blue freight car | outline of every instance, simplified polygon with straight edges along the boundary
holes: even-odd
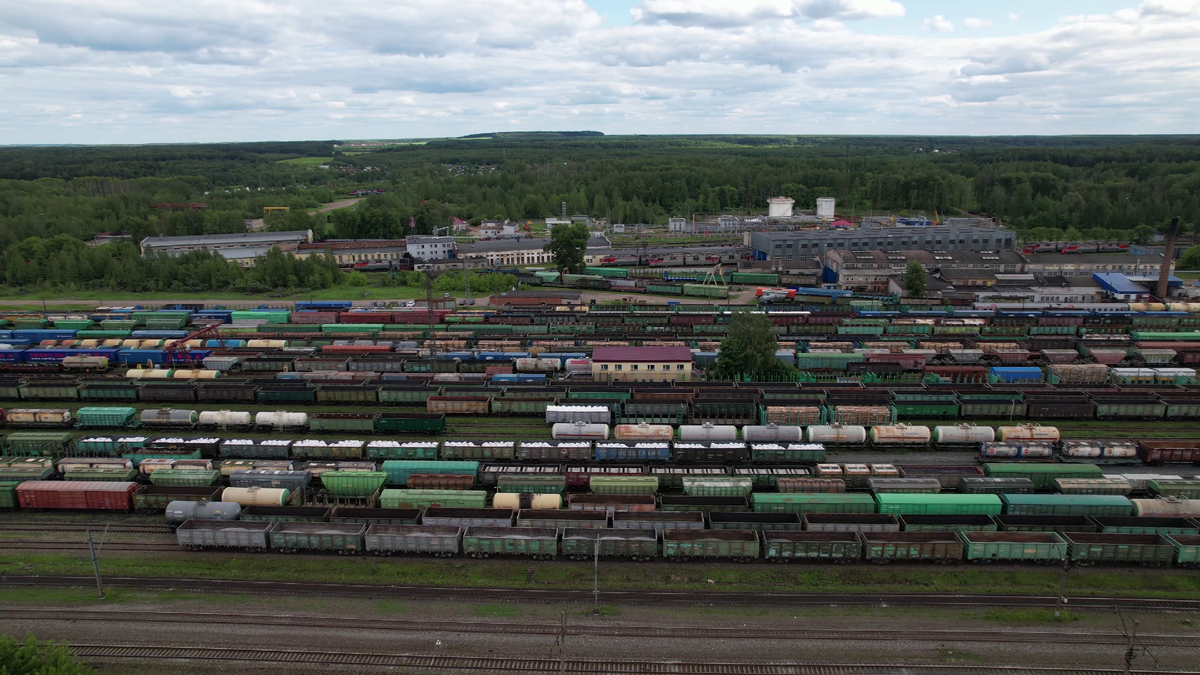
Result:
[[[1043,371],[1037,367],[991,367],[989,371],[990,378],[997,382],[1006,383],[1041,382],[1043,377]]]
[[[105,357],[112,361],[116,361],[119,350],[115,348],[30,348],[25,351],[25,362],[61,362],[65,357],[78,356],[86,356]]]

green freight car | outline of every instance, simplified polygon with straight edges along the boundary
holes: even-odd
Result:
[[[72,455],[74,447],[74,435],[68,432],[19,432],[10,434],[4,438],[4,454],[11,456],[28,457],[60,457]]]
[[[818,532],[770,530],[762,532],[764,554],[765,558],[778,561],[789,560],[846,563],[858,561],[862,556],[862,543],[854,532]]]
[[[1004,505],[1004,515],[1094,516],[1133,516],[1133,505],[1127,497],[1113,495],[1006,494],[999,496]]]
[[[79,408],[76,413],[77,428],[123,428],[138,426],[138,409],[131,407],[89,407]]]
[[[433,507],[456,508],[487,508],[487,492],[476,490],[426,490],[386,489],[381,492],[380,505],[384,508],[426,508]]]
[[[934,494],[912,493],[881,493],[875,495],[878,513],[898,515],[913,514],[948,515],[1000,515],[1002,508],[1001,497],[991,494]]]
[[[271,547],[282,552],[296,552],[306,550],[321,550],[341,552],[355,552],[363,550],[363,540],[367,525],[358,523],[298,522],[280,522],[271,528],[269,535]]]
[[[100,467],[81,467],[64,472],[64,481],[79,481],[102,482],[112,481],[121,482],[135,482],[138,474],[136,469],[114,466],[102,466]]]
[[[496,489],[498,493],[561,494],[566,490],[565,476],[560,475],[502,474],[497,476]]]
[[[440,443],[433,441],[396,441],[374,440],[368,442],[365,449],[365,455],[368,459],[385,460],[437,460]]]
[[[509,555],[528,556],[539,559],[552,559],[558,555],[558,529],[537,528],[468,527],[464,532],[462,544],[463,554],[473,557],[489,557],[495,555]]]
[[[388,477],[388,473],[381,471],[368,471],[364,472],[350,471],[327,471],[322,473],[320,479],[327,492],[338,497],[361,498],[371,497],[381,488]]]
[[[983,467],[986,475],[990,477],[1013,478],[1026,478],[1032,481],[1036,490],[1052,490],[1056,479],[1080,478],[1093,479],[1102,477],[1102,470],[1099,466],[1092,464],[1053,464],[1017,463],[985,463]]]
[[[635,496],[642,495],[653,495],[657,493],[660,480],[655,476],[607,476],[593,475],[590,479],[590,489],[594,494]]]
[[[757,530],[664,530],[663,535],[663,556],[673,560],[684,560],[696,558],[719,559],[750,560],[760,557],[760,542]]]
[[[19,484],[17,481],[4,481],[0,483],[0,509],[12,509],[17,507],[18,503],[16,495],[16,489]]]
[[[221,477],[220,470],[164,469],[160,469],[151,473],[149,477],[152,484],[160,486],[189,487],[205,487],[215,485]]]
[[[413,474],[448,474],[477,476],[479,469],[479,462],[473,461],[404,460],[387,460],[382,463],[381,470],[388,475],[386,486],[407,486],[409,477]]]
[[[966,559],[973,562],[1009,561],[1031,561],[1038,562],[1061,561],[1067,556],[1067,542],[1057,534],[1052,532],[1018,532],[1008,531],[1000,532],[964,531],[957,535],[966,543]]]
[[[753,510],[757,512],[774,513],[794,513],[798,514],[817,513],[874,513],[877,505],[871,495],[856,493],[752,493]]]
[[[1077,565],[1114,562],[1119,563],[1136,563],[1144,565],[1169,565],[1176,556],[1176,547],[1169,539],[1160,535],[1121,534],[1103,533],[1065,533],[1063,536],[1068,543],[1070,559]]]

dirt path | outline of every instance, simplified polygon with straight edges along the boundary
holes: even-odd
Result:
[[[323,205],[322,207],[316,210],[309,211],[307,215],[314,215],[351,206],[365,198],[358,197],[342,200]],[[251,231],[257,231],[263,228],[263,219],[260,218],[251,220]]]

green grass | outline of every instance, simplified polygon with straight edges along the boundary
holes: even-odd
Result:
[[[481,617],[514,617],[519,615],[521,610],[518,606],[511,604],[489,604],[476,607],[475,611],[475,615]]]
[[[1065,611],[1061,612],[1059,617],[1054,617],[1054,610],[1039,608],[1002,608],[992,610],[984,614],[982,618],[987,621],[1014,624],[1039,623],[1068,623],[1082,620],[1085,616]]]
[[[310,168],[314,168],[322,164],[326,164],[334,160],[332,157],[325,158],[309,157],[301,157],[285,160],[281,160],[277,163],[282,163],[302,166]]]
[[[220,553],[195,554],[184,552],[157,554],[103,554],[99,565],[105,576],[391,584],[404,585],[591,590],[592,563],[567,561],[541,562],[524,559],[443,561],[424,559],[324,556],[289,556],[280,554]],[[927,565],[894,565],[884,568],[866,565],[838,567],[811,565],[748,565],[602,562],[600,572],[602,590],[703,590],[711,592],[821,592],[882,593],[886,592],[1055,594],[1060,572],[1017,567],[935,569]],[[1069,578],[1067,592],[1074,595],[1100,595],[1200,599],[1200,576],[1183,570],[1138,571],[1097,569],[1078,572]],[[0,575],[91,575],[90,561],[79,555],[26,552],[0,553]],[[535,570],[533,584],[527,582],[529,569]]]

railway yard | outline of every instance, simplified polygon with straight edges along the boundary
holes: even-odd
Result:
[[[592,361],[596,347],[688,347],[696,374],[711,368],[736,307],[713,305],[556,306],[385,311],[329,301],[262,310],[104,308],[87,314],[9,315],[0,334],[0,399],[4,423],[0,480],[0,631],[65,639],[84,660],[114,672],[151,672],[148,658],[185,672],[275,669],[435,672],[881,673],[903,672],[1119,672],[1131,643],[1140,651],[1132,672],[1197,671],[1200,546],[1200,306],[1125,306],[1079,310],[892,309],[883,299],[812,295],[758,309],[770,316],[783,360],[799,370],[791,381],[599,380]],[[96,576],[102,576],[109,600],[96,601]]]

